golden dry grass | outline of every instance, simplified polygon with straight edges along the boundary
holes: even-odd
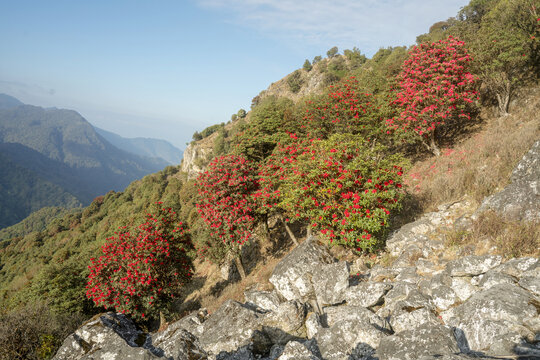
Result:
[[[432,211],[442,204],[460,199],[468,195],[478,203],[485,197],[500,190],[508,184],[511,172],[515,166],[536,140],[540,139],[540,88],[529,89],[527,97],[514,106],[514,113],[505,117],[486,117],[484,122],[480,123],[476,132],[453,147],[442,150],[442,155],[438,157],[431,157],[418,162],[407,172],[405,181],[418,204],[421,211]]]

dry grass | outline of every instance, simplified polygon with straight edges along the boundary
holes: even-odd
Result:
[[[446,245],[449,247],[468,247],[475,248],[477,254],[489,247],[491,253],[495,253],[507,258],[529,256],[540,257],[540,222],[528,222],[503,219],[491,210],[480,215],[478,219],[473,222],[471,227],[466,230],[455,230],[448,233],[446,237]]]
[[[443,149],[441,157],[431,157],[416,163],[406,175],[406,183],[416,202],[417,212],[434,211],[439,205],[462,198],[467,195],[479,203],[484,197],[500,190],[508,184],[511,172],[515,166],[536,140],[540,139],[540,88],[528,89],[527,97],[514,106],[514,112],[510,115],[502,118],[494,117],[489,117],[484,113],[485,121],[479,125],[475,133],[470,137],[460,142],[453,148]]]

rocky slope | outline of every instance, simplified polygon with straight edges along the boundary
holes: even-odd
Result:
[[[202,309],[168,326],[166,330],[155,333],[143,333],[126,317],[112,313],[103,314],[88,322],[67,338],[54,359],[280,359],[347,359],[400,359],[540,358],[540,262],[538,258],[517,258],[504,262],[500,256],[490,255],[489,250],[483,255],[469,255],[475,251],[469,247],[460,252],[444,246],[444,232],[456,228],[465,229],[481,211],[490,208],[503,217],[526,218],[533,221],[540,221],[540,191],[538,193],[540,144],[539,140],[514,170],[511,184],[503,191],[490,197],[476,210],[466,200],[446,205],[399,229],[387,241],[388,252],[394,257],[386,266],[379,265],[369,268],[360,263],[350,263],[335,260],[326,247],[315,238],[309,238],[293,250],[276,266],[270,279],[274,287],[272,291],[249,290],[245,292],[245,303],[227,301],[210,316]],[[509,192],[526,195],[515,198],[528,201],[514,201],[506,196]],[[480,249],[483,245],[480,240],[475,246]]]

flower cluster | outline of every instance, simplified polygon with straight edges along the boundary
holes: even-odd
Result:
[[[142,318],[155,315],[157,311],[164,309],[190,279],[193,273],[192,263],[186,252],[190,245],[189,237],[181,223],[178,223],[176,213],[170,208],[160,207],[156,214],[147,213],[145,222],[131,231],[124,227],[112,237],[107,239],[107,243],[102,248],[103,255],[98,258],[91,258],[90,272],[87,285],[87,297],[93,300],[96,305],[114,309],[118,312],[130,314]]]
[[[472,59],[466,50],[464,42],[450,36],[448,39],[428,44],[423,44],[413,47],[403,65],[401,73],[396,77],[399,82],[397,97],[393,104],[400,108],[399,116],[387,120],[388,130],[400,131],[420,140],[435,138],[435,131],[445,125],[455,126],[466,119],[470,119],[471,105],[477,97],[476,87],[476,78],[467,70]]]
[[[248,240],[255,225],[255,209],[256,205],[251,195],[258,188],[258,183],[255,177],[256,170],[251,163],[241,156],[229,155],[215,158],[208,166],[207,170],[199,175],[197,182],[198,194],[196,206],[200,215],[211,231],[210,235],[214,243],[220,244],[222,243],[232,249],[237,248]]]
[[[302,127],[313,137],[317,137],[326,138],[335,133],[344,133],[361,134],[368,138],[378,131],[374,130],[381,126],[381,121],[375,116],[376,110],[373,101],[373,95],[360,91],[360,85],[354,76],[339,82],[337,85],[330,86],[326,95],[321,98],[307,102],[306,113],[303,119]]]

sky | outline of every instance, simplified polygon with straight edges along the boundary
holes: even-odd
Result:
[[[467,0],[208,0],[15,0],[0,0],[0,91],[32,105],[73,109],[79,112],[93,125],[126,137],[150,137],[164,139],[183,150],[195,131],[217,123],[226,122],[241,108],[249,110],[252,99],[272,83],[282,78],[318,55],[325,56],[328,49],[336,45],[340,50],[357,48],[369,58],[381,47],[410,45],[434,23],[456,15],[460,8],[468,4]]]

